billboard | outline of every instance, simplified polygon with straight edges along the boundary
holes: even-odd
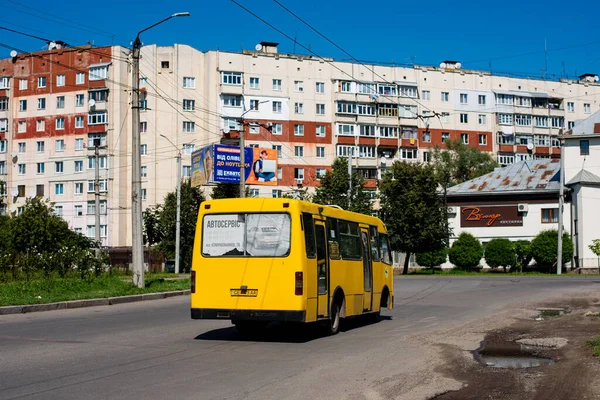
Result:
[[[489,227],[512,226],[523,226],[523,217],[518,211],[517,205],[512,206],[481,206],[461,207],[460,222],[460,227]]]
[[[196,151],[192,155],[192,187],[203,185],[209,183],[232,183],[239,184],[240,174],[240,151],[238,146],[231,146],[215,144]],[[268,185],[273,186],[277,185],[277,174],[278,170],[277,159],[277,150],[260,148],[244,148],[245,180],[246,184],[259,185]]]

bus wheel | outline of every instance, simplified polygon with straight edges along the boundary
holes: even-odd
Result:
[[[331,307],[330,320],[329,318],[328,329],[328,334],[330,335],[334,335],[338,333],[339,332],[340,324],[340,305],[337,303],[333,303]]]

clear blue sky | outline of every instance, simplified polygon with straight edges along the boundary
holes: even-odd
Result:
[[[544,67],[544,39],[547,43],[548,76],[561,77],[564,68],[569,77],[586,72],[600,72],[600,34],[597,28],[597,10],[592,1],[577,2],[526,0],[512,0],[485,2],[470,0],[460,2],[444,1],[400,1],[374,2],[361,0],[279,0],[357,59],[402,64],[438,65],[443,60],[460,60],[465,68],[490,70],[499,71],[540,76]],[[105,0],[98,2],[67,0],[1,0],[0,5],[0,25],[54,40],[62,40],[75,46],[91,42],[98,46],[114,44],[129,45],[139,30],[175,12],[189,11],[193,16],[172,20],[141,35],[143,42],[163,45],[185,43],[204,51],[218,48],[225,51],[251,49],[260,41],[280,42],[280,52],[294,52],[294,43],[228,0],[200,0],[185,2],[175,2],[152,0]],[[312,31],[271,0],[237,0],[244,5],[319,55],[345,59],[349,57]],[[0,42],[20,50],[33,51],[44,47],[43,42],[0,30]],[[10,50],[0,47],[0,58],[8,57]],[[303,54],[309,53],[298,45],[295,52]]]

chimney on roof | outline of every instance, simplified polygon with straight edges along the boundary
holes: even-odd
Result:
[[[263,41],[256,45],[255,49],[259,52],[271,54],[275,54],[279,53],[277,48],[279,44],[280,43],[271,42],[267,42]]]
[[[586,73],[584,74],[579,76],[579,81],[583,83],[595,83],[599,81],[599,76],[596,74]]]

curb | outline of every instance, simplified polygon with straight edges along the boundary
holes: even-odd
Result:
[[[25,313],[80,308],[87,307],[104,306],[122,304],[143,301],[156,300],[179,296],[189,295],[191,290],[187,290],[153,293],[106,298],[88,299],[67,301],[43,304],[8,306],[0,307],[0,315],[4,315]]]

